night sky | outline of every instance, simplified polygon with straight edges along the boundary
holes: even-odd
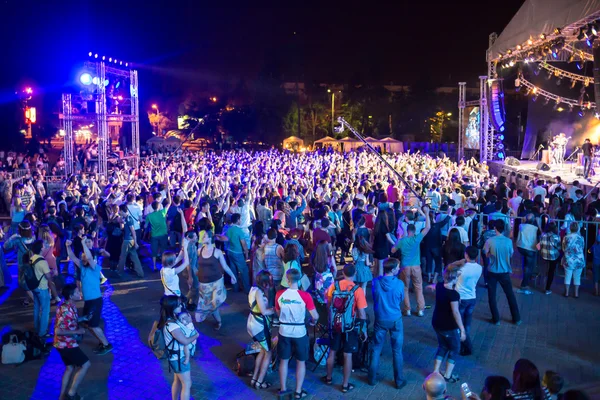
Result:
[[[316,82],[389,83],[410,84],[426,79],[436,84],[455,85],[460,81],[476,82],[477,76],[486,73],[485,55],[489,32],[501,32],[522,4],[524,0],[486,1],[397,1],[293,2],[254,2],[233,0],[222,2],[190,1],[144,1],[130,0],[110,1],[2,0],[0,7],[0,30],[5,54],[0,82],[0,102],[9,101],[17,88],[32,85],[45,114],[58,104],[59,94],[70,86],[89,51],[139,64],[141,109],[164,97],[183,97],[193,89],[214,91],[216,95],[231,82],[253,82],[259,73],[269,71],[293,81],[298,74],[301,80]]]

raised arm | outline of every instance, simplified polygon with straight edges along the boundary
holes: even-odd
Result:
[[[71,240],[67,240],[65,243],[68,257],[75,265],[79,267],[81,265],[81,261],[76,257],[71,248],[72,242]]]
[[[97,264],[91,252],[86,243],[86,240],[82,240],[82,245],[84,253],[91,269],[96,269]]]

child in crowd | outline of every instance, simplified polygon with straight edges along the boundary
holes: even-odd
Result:
[[[189,338],[195,335],[196,331],[191,315],[186,311],[181,311],[177,316],[177,322],[181,329],[184,335]],[[195,355],[196,345],[196,339],[193,342],[186,346],[184,346],[184,351],[185,359],[183,362],[184,365],[187,365],[189,361],[191,356]]]

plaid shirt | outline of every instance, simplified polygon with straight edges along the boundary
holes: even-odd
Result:
[[[542,235],[540,242],[541,247],[540,251],[542,259],[547,260],[555,260],[559,258],[561,245],[560,238],[559,236],[551,232],[547,232]]]

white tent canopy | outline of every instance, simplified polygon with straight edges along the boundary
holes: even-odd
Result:
[[[579,21],[595,13],[600,11],[600,0],[527,0],[499,36],[491,48],[491,55],[492,59],[496,59],[500,53],[505,54],[508,49],[514,49],[518,45],[522,45],[530,39],[538,38],[542,33],[550,35],[555,28],[562,28]]]

